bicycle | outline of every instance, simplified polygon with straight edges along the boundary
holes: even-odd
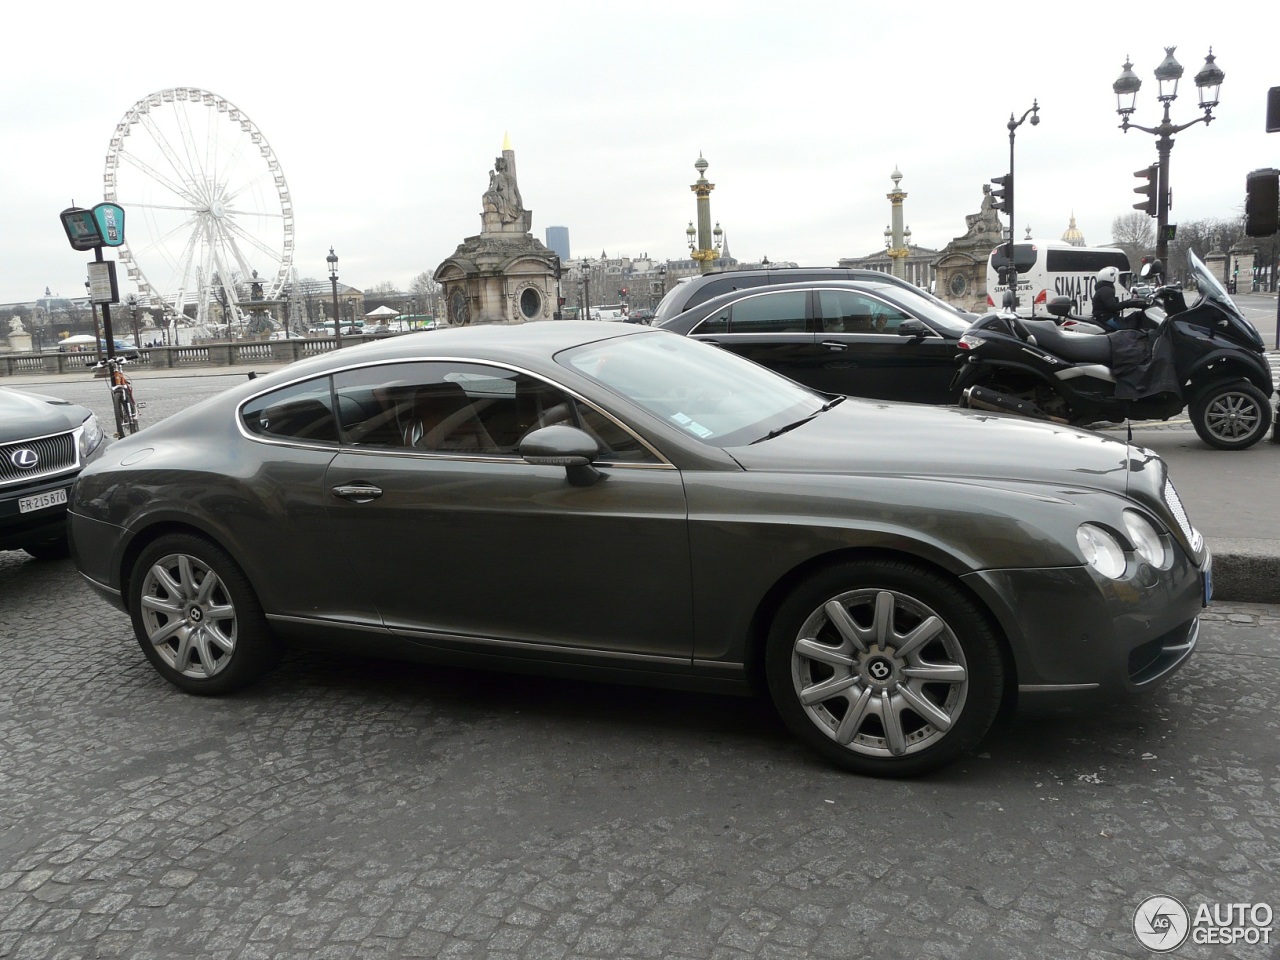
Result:
[[[117,429],[115,436],[118,440],[124,436],[126,429],[131,435],[139,430],[138,405],[134,397],[132,383],[121,367],[129,361],[117,356],[105,357],[94,365],[95,377],[109,377],[112,396],[112,405]]]

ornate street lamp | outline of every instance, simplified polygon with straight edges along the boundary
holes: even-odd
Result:
[[[1016,130],[1030,117],[1031,126],[1039,125],[1038,99],[1033,99],[1033,106],[1023,113],[1022,118],[1015,120],[1012,111],[1007,126],[1009,133],[1010,157],[1008,181],[1004,193],[1004,203],[996,205],[1003,208],[1009,219],[1009,227],[1006,265],[1009,291],[1012,292],[1014,309],[1018,307],[1017,284],[1014,250],[1015,230],[1014,167]]]
[[[1131,123],[1130,118],[1135,111],[1136,96],[1141,86],[1141,80],[1132,70],[1132,64],[1127,57],[1120,76],[1112,85],[1117,98],[1117,112],[1122,118],[1121,129],[1126,133],[1132,128],[1157,136],[1158,153],[1155,213],[1157,221],[1156,257],[1163,262],[1167,259],[1171,229],[1168,223],[1168,213],[1171,206],[1170,181],[1170,156],[1174,135],[1200,122],[1208,124],[1213,120],[1212,110],[1218,103],[1219,90],[1226,74],[1217,66],[1211,48],[1195,80],[1203,115],[1182,125],[1174,125],[1170,118],[1170,106],[1177,97],[1178,83],[1185,70],[1174,57],[1175,47],[1166,47],[1166,56],[1154,72],[1159,86],[1157,101],[1163,105],[1163,119],[1157,127],[1146,127]],[[1148,171],[1143,170],[1137,176],[1148,176]]]
[[[339,309],[337,288],[338,278],[338,259],[331,245],[329,254],[326,258],[328,265],[332,289],[333,310],[336,342],[336,349],[340,349],[342,345],[341,319],[339,315]]]

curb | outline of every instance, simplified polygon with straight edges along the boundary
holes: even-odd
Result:
[[[1264,539],[1222,538],[1208,538],[1208,543],[1213,555],[1213,600],[1220,601],[1280,604],[1280,541]]]

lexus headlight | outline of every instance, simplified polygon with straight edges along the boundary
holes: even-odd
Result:
[[[1111,579],[1119,579],[1126,569],[1126,561],[1123,547],[1113,535],[1101,527],[1088,523],[1080,525],[1077,530],[1077,542],[1086,563],[1096,569],[1100,574]]]
[[[1170,565],[1171,560],[1164,543],[1155,527],[1144,517],[1135,511],[1125,510],[1123,515],[1126,530],[1134,546],[1135,552],[1150,565],[1159,569],[1163,569]]]
[[[105,435],[97,420],[96,415],[92,414],[82,423],[78,440],[79,453],[82,460],[88,457],[92,452],[102,441]]]

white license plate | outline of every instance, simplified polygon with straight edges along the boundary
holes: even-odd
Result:
[[[36,495],[19,499],[19,513],[25,513],[47,508],[53,506],[67,503],[67,490],[63,488]]]

